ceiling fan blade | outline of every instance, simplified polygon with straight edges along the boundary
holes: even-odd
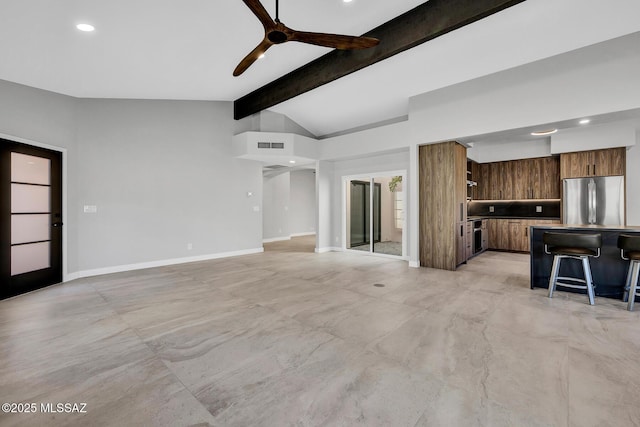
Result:
[[[245,71],[259,58],[261,54],[265,53],[267,49],[274,44],[266,38],[240,62],[233,72],[233,76],[239,76]]]
[[[243,0],[244,2],[254,14],[260,21],[263,25],[265,29],[272,28],[275,24],[274,20],[273,20],[259,0]]]
[[[358,37],[354,36],[319,33],[290,30],[289,41],[295,41],[338,49],[345,50],[364,49],[373,47],[379,44],[379,40],[371,37]]]

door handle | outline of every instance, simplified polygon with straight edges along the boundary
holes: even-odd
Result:
[[[596,176],[596,166],[594,163],[593,168],[593,175]]]
[[[589,176],[590,165],[587,165],[587,171],[586,175]]]
[[[63,223],[61,222],[56,222],[51,225],[54,227],[59,227],[63,226]]]

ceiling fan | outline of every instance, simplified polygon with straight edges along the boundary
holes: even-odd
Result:
[[[265,35],[261,43],[244,58],[234,70],[233,75],[238,76],[248,69],[251,65],[273,45],[290,41],[294,41],[333,48],[344,50],[365,49],[375,46],[379,43],[378,39],[370,37],[361,37],[321,33],[297,31],[285,26],[279,19],[279,0],[276,0],[276,17],[274,21],[259,0],[243,0],[260,21],[264,27]]]

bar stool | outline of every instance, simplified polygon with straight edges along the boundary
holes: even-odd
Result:
[[[602,239],[601,234],[556,233],[546,231],[543,235],[543,242],[545,246],[545,253],[554,255],[552,270],[549,282],[549,298],[552,298],[556,285],[579,289],[586,289],[590,305],[594,305],[594,287],[589,260],[590,257],[598,258],[600,255],[600,250],[602,246]],[[584,274],[584,279],[572,277],[558,277],[562,259],[574,259],[581,260]],[[574,282],[568,284],[566,281]]]
[[[630,261],[627,277],[625,284],[625,289],[623,301],[628,301],[627,309],[632,312],[636,296],[640,296],[640,292],[638,289],[638,280],[640,269],[640,236],[636,235],[619,235],[617,245],[621,252],[622,259]]]

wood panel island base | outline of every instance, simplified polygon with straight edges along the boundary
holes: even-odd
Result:
[[[588,226],[560,225],[556,226],[531,226],[531,237],[530,251],[531,257],[531,289],[537,287],[548,288],[553,260],[553,256],[544,253],[543,234],[547,232],[578,233],[600,233],[602,237],[602,249],[600,258],[590,258],[590,262],[596,296],[621,299],[624,292],[624,285],[626,280],[629,262],[622,259],[617,244],[618,235],[624,234],[640,236],[640,227],[610,226]],[[561,263],[560,276],[583,277],[582,267],[579,260],[571,260]],[[556,290],[562,291],[586,293],[585,291],[563,287],[559,285]]]

